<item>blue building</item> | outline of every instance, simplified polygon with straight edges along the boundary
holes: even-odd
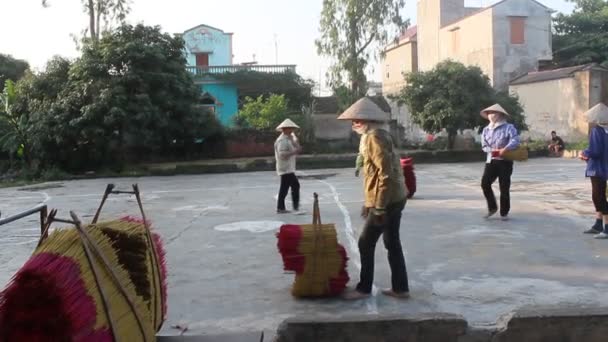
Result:
[[[233,65],[233,34],[225,32],[219,29],[205,25],[200,25],[185,31],[182,35],[185,45],[185,53],[188,69],[194,76],[195,82],[200,88],[201,94],[200,105],[202,110],[211,111],[225,127],[234,125],[234,117],[237,113],[239,108],[239,85],[226,79],[221,75],[243,71],[251,71],[275,73],[290,72],[295,72],[295,65],[261,65],[253,64]]]

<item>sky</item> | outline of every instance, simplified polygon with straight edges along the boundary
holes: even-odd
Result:
[[[331,60],[317,55],[314,40],[319,37],[319,20],[323,0],[132,0],[132,10],[127,21],[133,24],[160,25],[165,32],[180,33],[197,25],[204,24],[233,33],[234,63],[256,61],[260,64],[296,64],[298,73],[323,85],[325,93],[325,74]],[[78,53],[71,34],[78,34],[87,26],[88,18],[83,12],[80,0],[49,0],[51,7],[42,8],[40,0],[0,0],[0,53],[9,54],[16,58],[27,60],[34,69],[41,70],[52,56],[77,57]],[[545,5],[559,12],[571,12],[574,5],[564,0],[538,0]],[[409,19],[412,25],[416,22],[416,0],[406,0],[406,5],[402,11],[403,17]],[[373,61],[367,77],[371,80],[380,81],[380,64]],[[499,0],[465,0],[465,5],[475,7],[488,6]]]

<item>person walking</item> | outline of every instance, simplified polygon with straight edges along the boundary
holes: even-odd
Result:
[[[291,190],[292,205],[295,212],[299,211],[300,191],[300,185],[297,176],[295,175],[296,167],[296,157],[302,150],[297,137],[294,131],[300,127],[289,119],[286,119],[275,129],[281,133],[275,142],[274,147],[276,166],[276,171],[280,178],[280,185],[277,202],[277,214],[289,213],[290,211],[286,209],[285,201],[288,191]]]
[[[500,190],[500,216],[502,220],[508,220],[508,216],[510,209],[510,195],[511,177],[513,170],[513,161],[504,159],[503,155],[506,151],[517,149],[520,143],[518,132],[514,126],[506,121],[510,116],[500,104],[495,104],[481,111],[480,115],[490,122],[483,130],[481,136],[482,150],[487,153],[486,162],[481,182],[481,187],[487,204],[488,211],[484,218],[489,218],[498,212],[498,207],[494,193],[492,189],[492,185],[498,177]]]
[[[381,291],[385,295],[398,298],[409,298],[409,287],[405,261],[399,234],[402,212],[406,203],[407,192],[398,154],[394,147],[393,142],[385,123],[389,116],[368,98],[364,97],[347,109],[338,119],[352,121],[352,128],[356,133],[366,136],[360,149],[362,154],[365,202],[362,211],[362,216],[366,220],[358,243],[361,265],[360,279],[355,289],[345,292],[342,297],[349,300],[370,297],[372,291],[374,275],[374,257],[376,244],[381,235],[388,254],[388,261],[390,266],[392,288]]]
[[[608,203],[606,197],[606,184],[608,176],[608,107],[601,103],[588,110],[585,114],[589,123],[594,126],[591,129],[589,137],[589,147],[580,153],[579,158],[587,162],[585,176],[590,178],[592,189],[592,199],[596,213],[596,219],[592,227],[583,233],[594,234],[596,239],[608,239]]]

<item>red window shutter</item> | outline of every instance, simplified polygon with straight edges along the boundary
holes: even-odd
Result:
[[[512,44],[525,44],[525,17],[510,17],[510,31],[511,35],[510,39]]]
[[[207,53],[197,53],[196,56],[196,66],[200,66],[204,67],[209,66],[209,54]]]

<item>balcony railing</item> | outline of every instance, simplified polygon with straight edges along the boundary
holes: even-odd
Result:
[[[233,73],[241,71],[250,71],[268,73],[288,73],[296,71],[296,65],[227,65],[225,66],[187,66],[186,69],[190,72],[196,76],[203,76],[217,74],[229,73]]]

